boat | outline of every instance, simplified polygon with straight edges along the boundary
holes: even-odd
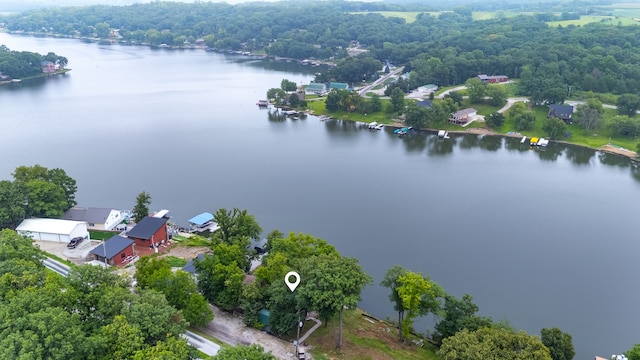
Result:
[[[269,105],[269,101],[267,100],[257,100],[259,101],[255,104],[258,105],[260,107],[268,107]]]
[[[368,126],[369,129],[375,129],[375,128],[378,124],[378,123],[374,121],[375,122],[371,122]]]
[[[549,141],[549,140],[544,138],[540,138],[537,143],[536,145],[538,146],[545,147],[548,145]]]
[[[536,146],[539,140],[539,138],[535,137],[534,137],[530,139],[530,145],[532,146]]]
[[[438,134],[438,138],[443,139],[449,139],[449,136],[447,131],[445,130],[439,130]]]
[[[412,128],[413,127],[405,127],[398,129],[394,130],[394,134],[403,135],[407,134]]]
[[[375,129],[378,130],[382,130],[384,128],[384,124],[379,124],[375,126]]]
[[[527,138],[528,137],[524,136],[523,137],[520,142],[522,144],[524,144]]]

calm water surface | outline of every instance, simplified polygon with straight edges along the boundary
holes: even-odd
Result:
[[[267,232],[275,229],[309,233],[333,243],[343,255],[356,256],[377,285],[366,288],[361,307],[380,317],[394,316],[387,289],[377,286],[388,267],[398,264],[430,276],[453,295],[473,294],[482,314],[509,321],[515,327],[536,335],[542,327],[557,326],[573,335],[578,360],[624,352],[640,341],[639,283],[637,222],[640,173],[627,159],[574,147],[551,145],[544,151],[531,151],[516,139],[470,135],[439,141],[430,133],[399,139],[389,131],[370,132],[359,124],[335,121],[323,122],[312,116],[304,120],[269,121],[267,112],[256,108],[255,103],[271,87],[278,86],[282,77],[298,82],[310,82],[314,69],[197,51],[171,51],[84,43],[72,40],[19,37],[0,33],[0,43],[16,50],[55,52],[69,59],[70,74],[0,89],[0,178],[8,179],[16,166],[36,164],[62,168],[78,182],[77,200],[81,206],[132,208],[136,194],[144,190],[152,193],[152,209],[170,208],[174,221],[185,226],[187,219],[203,211],[235,207],[249,209]],[[417,330],[423,331],[434,323],[423,321]]]

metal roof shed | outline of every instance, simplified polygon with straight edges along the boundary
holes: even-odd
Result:
[[[43,218],[35,218],[31,219],[26,219],[15,229],[20,235],[29,236],[35,240],[48,241],[67,243],[74,237],[81,237],[85,239],[89,239],[89,234],[87,228],[87,223],[82,221],[77,221]]]

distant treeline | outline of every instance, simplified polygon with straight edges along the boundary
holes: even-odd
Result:
[[[408,66],[419,76],[414,76],[420,84],[433,83],[442,86],[461,83],[478,74],[504,74],[518,79],[524,71],[558,88],[622,94],[640,92],[640,27],[593,24],[584,26],[550,27],[544,21],[574,17],[603,2],[577,2],[550,2],[546,8],[547,12],[534,15],[478,21],[472,20],[472,10],[497,5],[472,3],[466,7],[458,6],[434,16],[427,13],[419,13],[415,22],[407,23],[401,18],[387,18],[377,13],[357,14],[351,12],[407,9],[398,4],[345,2],[303,2],[227,4],[158,2],[121,7],[99,6],[35,10],[5,17],[8,29],[29,32],[51,32],[70,35],[94,36],[127,42],[154,45],[182,46],[200,41],[211,47],[227,50],[265,51],[269,55],[297,58],[338,59],[348,57],[347,48],[356,45],[369,51],[363,55]],[[523,10],[529,10],[520,2],[508,2],[505,7],[521,6]],[[565,12],[560,15],[549,14],[551,10]]]

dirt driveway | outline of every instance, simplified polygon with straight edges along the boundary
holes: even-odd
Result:
[[[231,315],[212,306],[215,315],[214,320],[209,323],[208,326],[200,328],[200,330],[213,337],[233,346],[240,344],[246,345],[253,344],[258,344],[263,347],[265,351],[269,351],[275,356],[280,359],[295,359],[295,346],[291,343],[286,342],[259,330],[246,326],[240,318]],[[310,359],[309,354],[306,359]]]

